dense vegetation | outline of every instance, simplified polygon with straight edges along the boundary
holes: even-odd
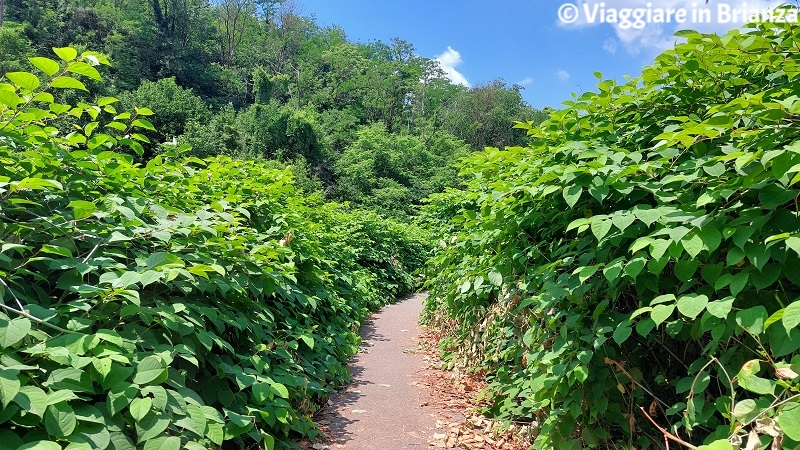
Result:
[[[753,24],[747,29],[720,36],[680,32],[684,42],[661,54],[640,76],[620,85],[599,75],[598,91],[577,97],[540,126],[522,124],[532,139],[530,146],[488,150],[468,157],[460,167],[467,188],[436,195],[424,216],[445,231],[432,267],[430,319],[449,333],[447,348],[453,360],[483,370],[489,379],[490,415],[534,426],[537,449],[695,447],[704,443],[714,449],[795,448],[800,442],[800,326],[800,214],[797,183],[800,179],[800,51],[800,29],[794,24]]]
[[[721,449],[792,448],[800,444],[800,217],[797,183],[800,179],[800,31],[795,25],[757,25],[721,36],[687,32],[638,77],[620,85],[599,75],[597,91],[577,96],[563,109],[545,114],[524,104],[518,87],[498,81],[469,89],[449,83],[434,61],[418,56],[406,41],[352,43],[339,28],[320,28],[290,1],[238,0],[62,1],[0,0],[0,161],[0,449],[73,449],[292,448],[292,439],[317,436],[310,417],[332,388],[347,381],[346,360],[359,346],[358,326],[368,313],[423,283],[419,272],[430,255],[428,321],[443,331],[445,353],[452,362],[484,373],[489,382],[487,415],[529,426],[539,448],[654,448],[664,445]]]
[[[157,0],[122,2],[115,0],[4,0],[5,12],[0,29],[0,72],[30,69],[26,57],[49,54],[51,48],[70,46],[102,52],[114,62],[103,84],[89,83],[94,94],[118,97],[127,108],[146,105],[154,111],[155,131],[145,131],[153,145],[145,145],[144,161],[165,150],[162,143],[190,143],[193,156],[225,155],[249,158],[265,158],[288,163],[304,188],[320,188],[331,198],[378,209],[403,218],[425,195],[458,183],[452,157],[490,145],[523,145],[527,139],[523,131],[512,129],[514,121],[543,120],[544,114],[528,106],[522,99],[519,86],[508,86],[502,79],[471,88],[451,84],[435,61],[417,55],[412,45],[404,41],[353,43],[339,27],[319,27],[312,18],[302,16],[302,5],[292,0]],[[387,140],[399,144],[387,146],[371,168],[354,158],[370,146]],[[424,152],[425,157],[405,161],[409,150]],[[354,173],[363,169],[369,172],[354,180]]]
[[[420,280],[413,275],[425,261],[428,240],[416,229],[366,211],[352,211],[296,190],[290,170],[270,168],[266,163],[219,156],[203,159],[187,156],[182,148],[165,151],[145,164],[134,162],[149,139],[141,132],[154,131],[147,107],[124,112],[115,98],[102,96],[96,103],[67,104],[54,100],[86,88],[80,78],[101,81],[98,65],[107,62],[102,55],[57,47],[58,61],[40,56],[29,59],[39,73],[9,72],[0,86],[0,386],[0,447],[12,449],[126,449],[291,448],[291,437],[316,436],[310,415],[333,388],[349,380],[345,360],[359,348],[358,327],[368,312],[413,289]]]

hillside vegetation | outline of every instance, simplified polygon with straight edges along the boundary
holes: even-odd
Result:
[[[444,232],[431,268],[431,300],[427,306],[429,320],[449,334],[446,347],[453,362],[483,371],[491,382],[485,397],[491,403],[488,414],[531,427],[538,449],[694,447],[704,443],[714,449],[795,448],[800,442],[800,357],[800,213],[797,200],[800,177],[800,46],[800,30],[795,24],[757,25],[721,36],[679,32],[682,43],[658,56],[639,76],[621,85],[598,75],[597,91],[577,96],[542,125],[521,124],[532,139],[530,146],[488,150],[466,158],[460,166],[466,189],[433,196],[425,216]]]
[[[420,57],[406,41],[351,43],[341,29],[320,27],[291,1],[154,0],[145,2],[4,0],[0,16],[0,221],[0,449],[45,450],[289,449],[320,434],[311,418],[334,388],[348,382],[347,359],[359,348],[359,326],[370,312],[425,285],[431,290],[424,319],[438,333],[447,363],[487,378],[485,415],[530,432],[540,449],[627,448],[782,449],[800,446],[800,37],[797,24],[753,24],[722,36],[687,31],[636,78],[620,83],[598,76],[597,91],[577,95],[560,110],[536,111],[502,80],[469,88],[449,83],[435,61]]]
[[[365,211],[352,211],[296,191],[290,170],[271,168],[263,162],[216,157],[204,159],[186,156],[184,149],[167,150],[144,164],[134,162],[149,139],[140,132],[154,130],[147,107],[124,113],[116,98],[102,97],[95,103],[66,104],[53,100],[85,87],[80,78],[101,81],[97,66],[106,62],[102,55],[57,47],[58,60],[42,57],[30,58],[43,80],[28,72],[8,72],[0,86],[0,360],[0,447],[14,449],[126,449],[293,448],[292,438],[317,435],[310,416],[333,388],[349,381],[345,360],[359,349],[358,326],[369,312],[414,289],[429,247],[427,238],[417,229]]]
[[[117,97],[127,110],[146,105],[156,114],[151,118],[156,130],[142,130],[152,143],[144,145],[143,162],[166,150],[173,140],[191,145],[191,155],[201,157],[220,155],[274,160],[291,166],[299,187],[306,191],[322,190],[329,199],[348,202],[400,218],[415,212],[423,197],[459,184],[452,164],[459,155],[488,146],[523,145],[528,141],[523,131],[513,129],[514,121],[542,121],[547,115],[530,107],[521,97],[521,87],[497,80],[470,87],[451,84],[436,61],[420,56],[409,42],[396,38],[389,41],[352,42],[340,27],[322,27],[303,13],[302,3],[292,0],[153,0],[129,2],[114,0],[3,0],[6,5],[0,28],[0,73],[32,69],[25,58],[51,54],[51,47],[70,47],[101,52],[115,63],[104,75],[106,82],[88,84],[93,95]],[[370,162],[355,159],[378,144],[383,152]],[[70,99],[87,102],[93,97],[72,93]]]

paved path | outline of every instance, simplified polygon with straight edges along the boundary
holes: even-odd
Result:
[[[423,358],[415,352],[420,329],[417,321],[427,294],[417,294],[386,307],[365,323],[360,332],[364,339],[361,352],[354,357],[349,366],[353,379],[352,384],[344,391],[331,396],[331,405],[324,418],[329,422],[328,443],[330,449],[367,450],[426,449],[436,428],[436,417],[433,411],[424,407],[428,395],[414,381],[414,377],[426,369]]]

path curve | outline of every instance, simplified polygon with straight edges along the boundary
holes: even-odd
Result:
[[[420,330],[418,321],[427,293],[422,293],[397,301],[372,316],[360,329],[363,340],[361,351],[351,360],[349,367],[353,382],[343,391],[333,394],[323,416],[328,428],[327,438],[329,449],[369,450],[418,449],[427,448],[436,430],[436,413],[426,406],[428,395],[414,380],[427,369],[423,356],[416,352]]]

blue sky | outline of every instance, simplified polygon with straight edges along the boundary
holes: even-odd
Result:
[[[622,80],[625,75],[635,76],[663,50],[673,45],[676,39],[672,35],[677,29],[688,28],[721,33],[737,24],[734,18],[725,19],[720,10],[713,9],[712,21],[700,24],[689,19],[682,24],[674,20],[637,29],[623,27],[617,24],[590,22],[587,7],[605,5],[606,10],[627,8],[668,7],[690,11],[725,6],[731,10],[767,6],[768,0],[710,0],[709,7],[701,0],[662,0],[649,2],[644,0],[597,0],[562,0],[386,0],[300,0],[301,14],[315,17],[322,26],[339,25],[352,41],[364,42],[379,40],[387,42],[394,36],[410,42],[421,57],[440,58],[445,67],[450,69],[455,81],[478,85],[502,77],[508,84],[517,83],[524,86],[523,96],[534,107],[559,106],[561,102],[571,99],[571,93],[595,90],[597,80],[592,73],[599,71],[606,77]],[[578,5],[581,16],[574,24],[566,25],[559,20],[559,8],[568,1]]]

